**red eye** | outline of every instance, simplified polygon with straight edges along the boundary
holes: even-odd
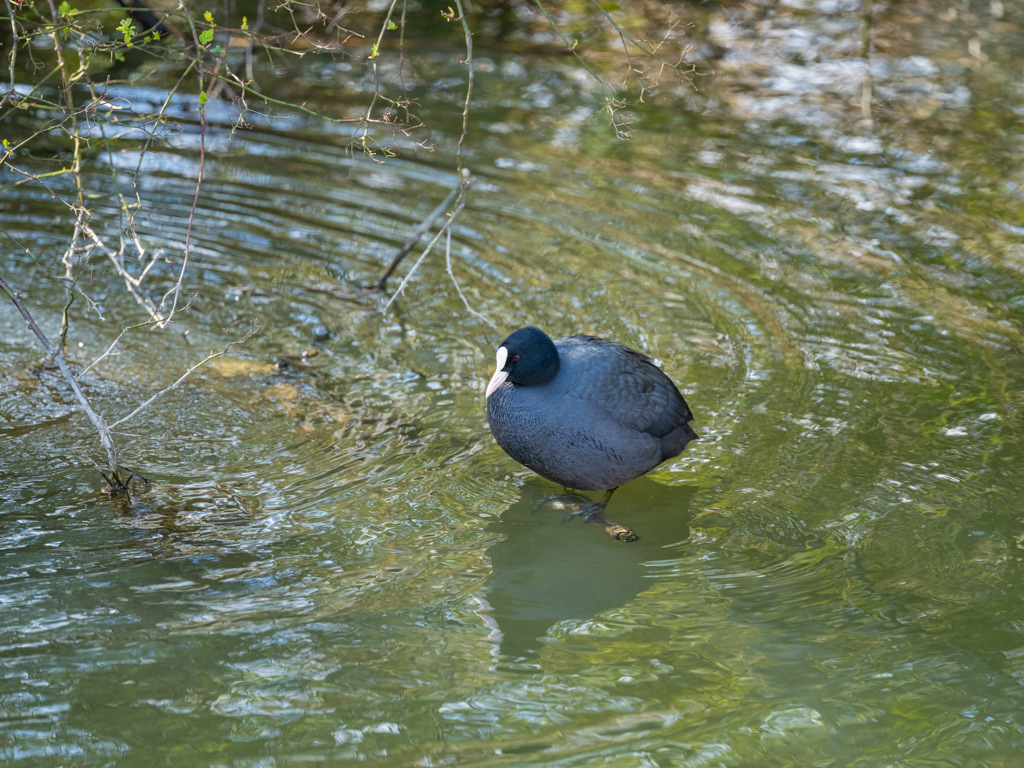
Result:
[[[519,355],[515,355],[512,357],[512,361],[515,362],[519,361],[520,357]]]

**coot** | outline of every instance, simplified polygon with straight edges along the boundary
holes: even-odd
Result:
[[[645,473],[678,454],[698,436],[689,425],[694,416],[673,382],[646,356],[627,347],[592,336],[578,335],[553,340],[536,327],[526,327],[513,332],[497,349],[497,369],[486,387],[488,421],[495,440],[512,458],[546,478],[574,490],[607,490],[602,501],[580,510],[585,519],[602,511],[616,487]]]

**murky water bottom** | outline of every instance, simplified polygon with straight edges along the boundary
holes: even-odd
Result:
[[[979,148],[996,140],[950,102],[942,114],[963,132],[956,151],[919,152],[928,136],[898,122],[838,130],[826,105],[813,102],[823,120],[761,121],[747,96],[690,110],[696,96],[651,107],[632,143],[609,140],[604,126],[534,105],[535,123],[500,105],[506,91],[539,97],[527,71],[498,63],[480,85],[480,124],[468,149],[473,192],[453,236],[450,274],[441,250],[429,256],[387,316],[380,295],[365,289],[414,226],[445,196],[456,178],[440,161],[457,128],[438,134],[439,152],[377,163],[336,150],[329,132],[302,145],[262,126],[209,158],[189,287],[194,296],[175,333],[133,332],[83,383],[102,412],[122,416],[207,353],[259,326],[259,334],[212,362],[119,431],[126,463],[153,481],[125,504],[99,494],[91,429],[11,308],[0,313],[0,714],[0,755],[14,765],[176,764],[225,765],[331,764],[569,766],[1016,765],[1024,745],[1024,518],[1021,513],[1021,199],[1015,165],[978,170]],[[591,331],[647,351],[677,380],[695,412],[701,440],[660,470],[619,490],[609,511],[642,537],[626,546],[543,503],[558,490],[510,462],[488,436],[482,394],[497,341],[526,322],[560,333]],[[151,204],[137,226],[146,241],[172,251],[181,242],[194,182],[174,164],[194,152],[186,137],[152,154],[140,180]],[[81,364],[99,355],[137,310],[116,279],[100,270],[90,289],[104,312],[76,315],[71,357]],[[41,257],[67,245],[45,200],[7,198],[4,227]],[[32,299],[42,324],[56,329],[62,298],[28,256],[11,254],[4,274]],[[984,68],[1003,108],[1021,109],[1022,93]],[[453,279],[494,328],[466,311]],[[771,81],[806,110],[792,80]],[[557,90],[560,70],[552,63],[546,87]]]

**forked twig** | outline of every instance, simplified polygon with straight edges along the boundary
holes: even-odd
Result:
[[[391,304],[401,295],[420,265],[433,247],[444,234],[449,231],[457,215],[463,210],[465,203],[464,189],[469,183],[468,172],[461,182],[459,188],[455,191],[459,193],[454,208],[450,213],[447,220],[426,246],[396,290],[384,305],[383,310],[386,313]]]
[[[254,324],[242,338],[229,342],[220,352],[212,352],[203,359],[188,369],[172,384],[157,392],[127,415],[110,424],[110,430],[118,426],[129,421],[160,397],[174,389],[192,373],[209,361],[223,355],[234,345],[245,341],[258,331],[258,327]]]
[[[380,278],[372,287],[378,290],[385,290],[387,281],[404,258],[409,253],[425,232],[429,230],[435,222],[448,208],[462,190],[461,184],[451,190],[448,195],[413,231],[403,246],[396,254]]]

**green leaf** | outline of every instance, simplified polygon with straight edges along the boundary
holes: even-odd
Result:
[[[214,34],[214,30],[208,29],[200,32],[199,36],[199,40],[202,45],[208,45],[213,38]]]
[[[63,0],[59,6],[58,11],[60,15],[65,17],[70,15],[74,12],[67,0]]]
[[[241,24],[241,28],[243,31],[247,31],[249,29],[246,16],[243,16]]]
[[[199,101],[200,105],[205,105],[208,101],[208,97],[205,91],[201,91],[199,95]]]
[[[136,30],[130,18],[123,18],[115,30],[122,33],[125,43],[128,47],[132,47],[132,39]]]
[[[212,14],[209,10],[204,13],[204,19],[207,23],[214,24],[214,19]]]
[[[397,29],[397,26],[394,21],[393,21],[389,19],[386,27],[388,31],[392,30]]]

